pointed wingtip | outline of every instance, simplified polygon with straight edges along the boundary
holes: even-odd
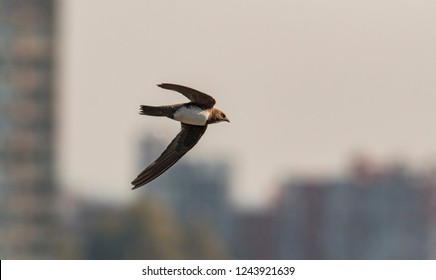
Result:
[[[131,182],[131,186],[132,185],[134,186],[130,189],[133,190],[138,188],[142,185],[138,185],[136,182],[137,178]]]

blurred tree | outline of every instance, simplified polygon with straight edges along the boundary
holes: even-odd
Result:
[[[147,196],[139,199],[130,206],[123,208],[118,208],[107,206],[82,206],[82,213],[79,218],[76,234],[63,234],[59,251],[62,258],[107,259],[222,259],[228,257],[214,230],[211,226],[204,226],[209,223],[195,224],[182,224],[176,220],[169,208],[160,200]]]

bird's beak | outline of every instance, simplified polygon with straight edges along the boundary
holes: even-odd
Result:
[[[228,122],[229,124],[230,122],[230,121],[227,117],[224,121]]]

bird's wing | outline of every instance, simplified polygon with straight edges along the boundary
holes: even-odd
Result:
[[[158,86],[164,89],[173,90],[178,92],[182,94],[194,103],[195,103],[202,106],[206,108],[212,108],[215,104],[216,103],[215,99],[207,94],[204,93],[191,88],[180,85],[167,83],[161,83],[163,84],[158,84]]]
[[[166,149],[159,157],[159,158],[147,167],[131,182],[134,186],[132,189],[140,188],[139,187],[148,183],[160,175],[164,172],[174,164],[197,143],[207,129],[207,126],[197,126],[185,124],[182,123],[182,127],[180,132],[177,135],[172,141]]]

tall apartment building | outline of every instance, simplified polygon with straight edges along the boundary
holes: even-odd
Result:
[[[432,210],[434,206],[435,189],[433,184],[429,184],[426,174],[413,174],[407,170],[393,169],[370,176],[357,174],[349,178],[322,180],[295,180],[287,185],[281,196],[282,200],[279,212],[279,253],[278,258],[285,259],[423,259],[434,258],[434,242],[433,233],[435,222]]]
[[[52,86],[53,74],[54,0],[0,0],[0,7],[0,259],[39,259],[52,258],[54,254],[53,232],[54,228],[53,199],[54,194],[53,169],[53,94]]]

